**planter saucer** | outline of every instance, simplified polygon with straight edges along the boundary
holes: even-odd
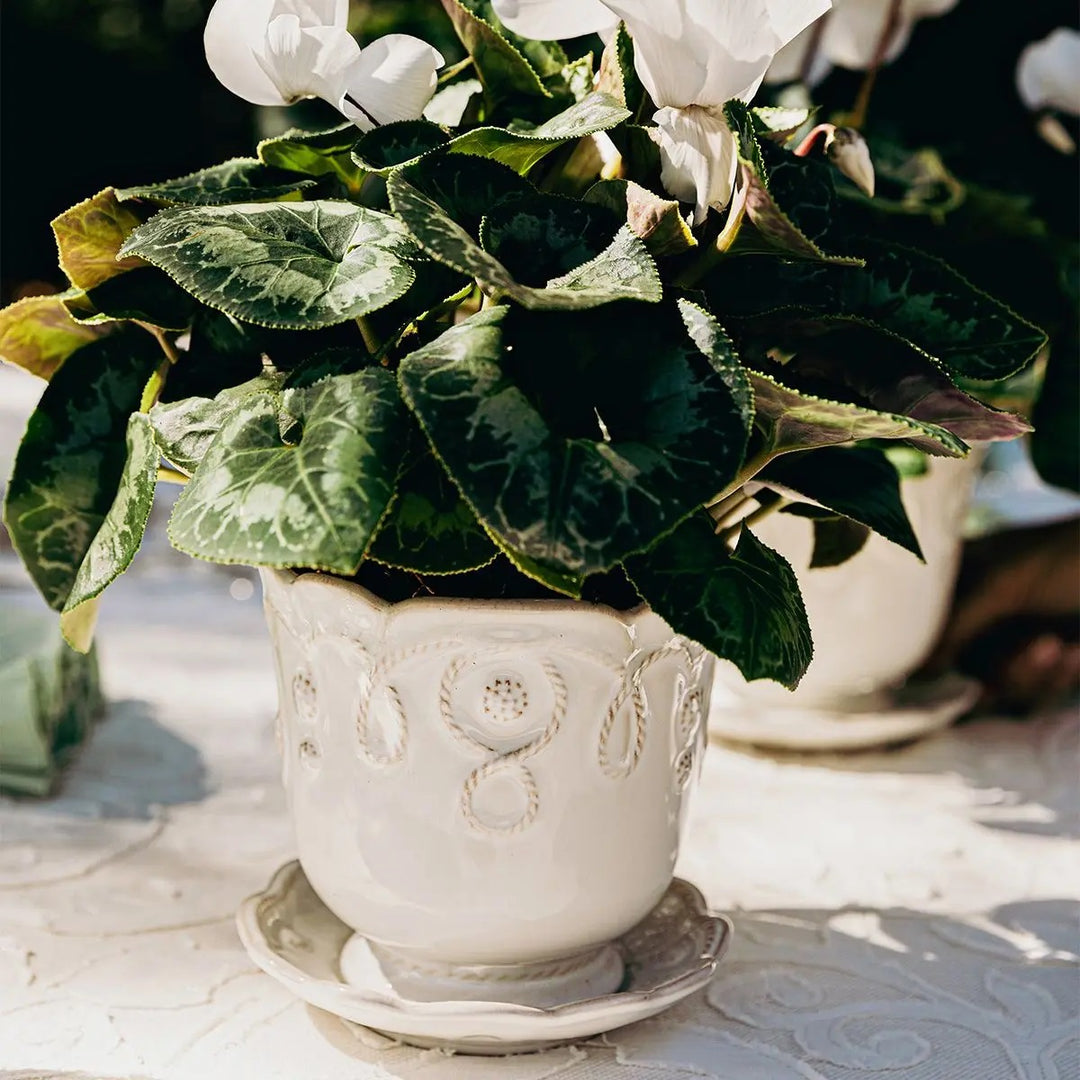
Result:
[[[933,680],[907,683],[896,690],[854,699],[849,703],[826,708],[798,705],[796,696],[791,705],[754,699],[753,693],[732,689],[717,681],[713,693],[713,709],[709,721],[709,736],[768,749],[815,752],[864,750],[904,742],[944,728],[968,711],[980,697],[981,684],[976,680],[953,672]]]
[[[676,878],[656,907],[641,923],[614,943],[626,961],[625,981],[618,992],[543,1008],[491,1001],[417,1001],[400,996],[374,966],[369,984],[349,984],[342,979],[338,958],[354,932],[329,911],[312,889],[298,861],[291,861],[278,870],[265,889],[244,901],[237,914],[237,926],[243,945],[256,964],[302,999],[340,1017],[419,1046],[445,1048],[473,1054],[504,1054],[530,1051],[586,1038],[650,1017],[706,985],[730,943],[731,925],[725,918],[710,915],[698,889]]]

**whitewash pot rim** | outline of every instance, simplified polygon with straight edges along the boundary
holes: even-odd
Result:
[[[277,578],[282,586],[310,588],[316,583],[351,595],[362,600],[383,614],[453,608],[478,610],[484,612],[521,612],[535,615],[541,612],[581,617],[596,614],[613,617],[621,622],[629,624],[649,618],[660,619],[645,602],[630,609],[618,609],[603,603],[580,599],[536,598],[528,599],[421,596],[394,602],[388,601],[356,582],[328,572],[314,570],[299,572],[289,569],[259,567],[260,573]],[[312,585],[299,585],[310,581]]]

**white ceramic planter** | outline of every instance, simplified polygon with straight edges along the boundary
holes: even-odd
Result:
[[[860,553],[840,567],[809,569],[813,545],[812,523],[792,515],[775,514],[755,526],[754,532],[791,562],[800,583],[814,640],[814,659],[795,693],[768,681],[745,682],[732,664],[717,664],[717,690],[709,726],[714,734],[777,747],[836,749],[894,741],[933,727],[957,706],[971,705],[971,684],[944,683],[938,696],[898,705],[893,693],[927,656],[942,629],[948,612],[961,552],[963,524],[982,453],[975,451],[966,459],[930,459],[928,473],[902,481],[904,503],[925,556],[925,565],[910,553],[874,534]],[[898,724],[887,721],[889,712],[905,714]],[[869,723],[875,715],[887,718],[881,723]]]
[[[613,991],[623,979],[622,958],[609,944],[645,917],[671,884],[689,788],[697,773],[712,676],[712,659],[647,610],[625,613],[586,603],[415,599],[391,606],[354,584],[323,575],[263,572],[265,604],[276,652],[280,696],[279,731],[285,781],[304,873],[327,907],[360,935],[342,954],[343,975],[368,961],[354,952],[370,947],[398,992],[417,1000],[483,999],[540,1005]]]

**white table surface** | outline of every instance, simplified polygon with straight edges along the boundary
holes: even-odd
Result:
[[[1073,708],[1022,723],[989,720],[971,723],[901,750],[840,757],[760,757],[718,745],[710,746],[680,870],[735,922],[736,939],[710,987],[666,1014],[583,1045],[509,1059],[463,1057],[399,1046],[299,1003],[247,959],[233,930],[233,909],[294,854],[273,742],[274,684],[257,591],[243,600],[247,576],[185,561],[156,544],[106,601],[99,639],[110,710],[52,800],[0,799],[0,1078],[150,1078],[154,1080],[655,1080],[664,1076],[721,1080],[1077,1080],[1080,1076],[1080,860],[1077,853],[1079,721]],[[0,618],[9,604],[34,603],[9,562],[0,562]]]

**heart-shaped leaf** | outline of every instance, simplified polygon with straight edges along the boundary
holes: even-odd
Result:
[[[163,270],[200,301],[244,321],[277,328],[313,329],[348,321],[379,309],[405,293],[415,278],[408,260],[417,250],[403,226],[394,217],[345,202],[327,200],[293,204],[256,204],[216,207],[206,206],[162,211],[131,235],[123,253],[136,253]]]
[[[530,309],[565,310],[591,308],[624,298],[655,302],[661,300],[662,290],[657,270],[642,242],[626,226],[619,231],[610,245],[597,257],[541,288],[521,285],[498,259],[486,251],[434,201],[421,193],[404,179],[402,173],[393,173],[387,182],[392,208],[406,224],[414,237],[431,257],[476,280],[494,300],[507,297]]]
[[[371,546],[369,557],[388,565],[421,574],[441,575],[462,573],[482,567],[494,559],[498,551],[422,436],[418,435],[417,442],[398,484],[397,494]]]
[[[64,607],[84,558],[114,502],[127,457],[125,437],[129,416],[138,409],[145,384],[163,357],[151,335],[129,328],[88,344],[59,368],[46,388],[29,422],[17,455],[5,502],[4,520],[16,550],[48,604],[60,612]]]
[[[722,379],[712,372],[684,330],[676,309],[623,305],[615,319],[598,312],[534,315],[516,308],[495,308],[479,313],[404,359],[399,372],[403,393],[449,473],[487,529],[508,548],[535,563],[533,575],[560,587],[545,570],[572,581],[609,568],[630,552],[642,549],[726,484],[738,467],[746,435],[743,419]],[[578,389],[571,402],[565,392],[572,377]]]
[[[703,513],[693,515],[644,555],[627,560],[625,569],[652,610],[667,620],[675,630],[736,665],[747,680],[769,678],[795,689],[813,656],[812,638],[797,580],[791,566],[744,527],[734,553],[715,535],[711,519]]]
[[[392,374],[381,368],[367,368],[357,373],[328,378],[311,387],[276,393],[257,393],[239,401],[214,438],[176,504],[169,525],[170,541],[181,551],[219,563],[320,569],[349,576],[356,572],[393,495],[400,456],[396,449],[405,435],[404,413]]]
[[[314,186],[316,181],[281,169],[270,167],[255,159],[237,158],[172,180],[117,190],[116,195],[121,202],[142,198],[162,206],[185,205],[211,206],[277,200]]]

